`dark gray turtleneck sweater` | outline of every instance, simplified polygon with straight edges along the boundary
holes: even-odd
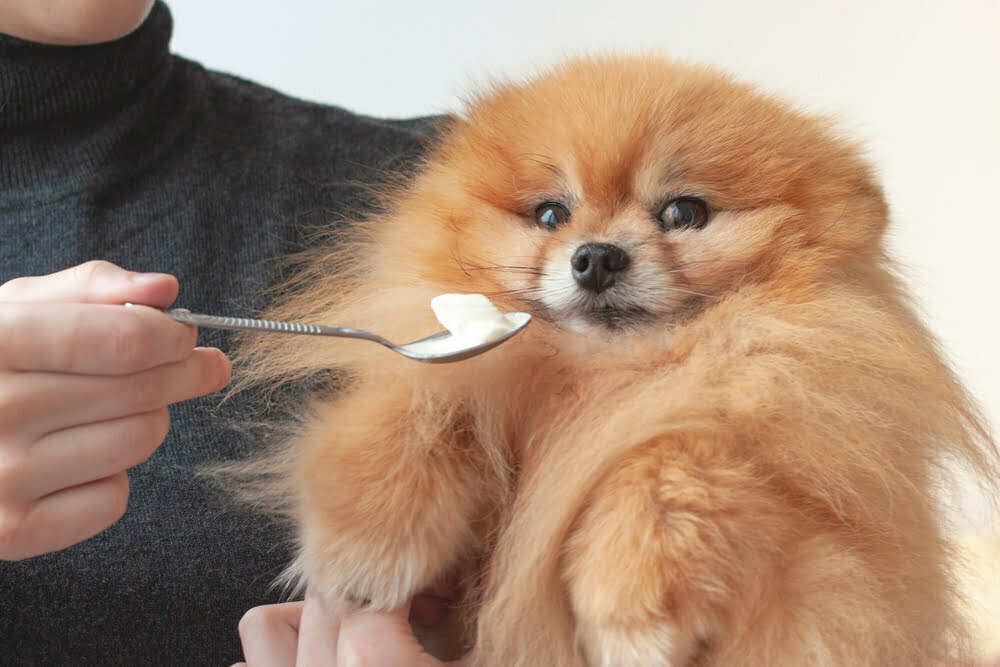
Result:
[[[365,210],[364,185],[406,166],[423,144],[430,123],[380,121],[293,99],[234,77],[213,73],[167,52],[172,18],[160,3],[139,30],[115,43],[90,47],[49,47],[0,36],[0,283],[20,275],[43,275],[92,259],[106,259],[132,270],[170,272],[180,279],[179,304],[195,311],[238,315],[259,304],[257,295],[277,278],[282,254],[301,247],[304,230]],[[0,664],[128,664],[227,665],[241,657],[236,629],[241,614],[251,606],[279,599],[268,586],[289,558],[282,534],[265,520],[228,506],[210,484],[194,474],[206,462],[245,455],[255,444],[226,425],[249,417],[249,408],[237,399],[217,410],[212,398],[174,406],[171,433],[151,459],[131,472],[131,500],[125,518],[101,534],[62,552],[13,563],[0,562]],[[203,330],[201,342],[228,350],[228,335]]]

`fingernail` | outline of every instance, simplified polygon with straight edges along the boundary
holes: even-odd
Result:
[[[222,371],[219,383],[219,389],[225,388],[230,382],[232,374],[232,364],[229,358],[220,350],[216,349],[219,359],[220,364],[222,367]]]
[[[144,273],[132,273],[129,278],[134,282],[144,284],[161,280],[170,277],[169,274],[157,272],[148,272]]]
[[[354,646],[344,641],[339,650],[339,664],[345,667],[361,667],[362,663],[362,660],[360,655]]]

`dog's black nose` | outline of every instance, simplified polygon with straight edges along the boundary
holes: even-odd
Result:
[[[588,243],[577,248],[571,259],[572,274],[577,283],[582,287],[598,294],[615,283],[620,273],[626,269],[630,262],[629,255],[621,248],[615,245],[606,243]]]

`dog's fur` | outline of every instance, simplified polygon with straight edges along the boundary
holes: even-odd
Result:
[[[393,341],[408,341],[438,330],[428,304],[440,292],[485,293],[504,311],[530,311],[535,322],[495,351],[458,364],[432,365],[411,362],[369,343],[266,337],[248,339],[242,350],[243,385],[280,384],[332,368],[343,369],[347,387],[295,409],[305,416],[294,438],[260,470],[274,480],[269,492],[296,518],[300,554],[292,570],[332,608],[399,606],[446,571],[474,563],[475,599],[463,607],[476,628],[469,658],[476,665],[922,665],[947,659],[960,649],[961,631],[935,495],[943,463],[958,461],[988,473],[996,455],[987,428],[909,304],[883,247],[888,215],[882,192],[856,145],[839,137],[828,124],[710,70],[639,56],[575,60],[526,83],[494,86],[451,123],[417,175],[389,199],[390,212],[357,224],[357,238],[315,255],[267,317],[373,329]],[[570,257],[582,243],[616,243],[632,259],[613,286],[598,294],[582,289],[571,276]],[[682,196],[704,200],[710,217],[703,228],[672,228],[657,219],[664,206]],[[571,218],[552,230],[536,220],[536,209],[549,201],[564,205]]]

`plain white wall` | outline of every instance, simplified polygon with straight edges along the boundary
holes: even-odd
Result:
[[[412,116],[456,109],[463,91],[490,75],[522,75],[556,60],[563,54],[604,49],[651,49],[718,65],[814,109],[838,113],[845,126],[868,141],[894,211],[893,245],[929,318],[961,375],[983,404],[996,429],[1000,426],[1000,219],[1000,0],[854,0],[822,3],[797,0],[720,1],[630,0],[498,0],[494,2],[299,0],[167,0],[175,16],[174,50],[212,68],[232,72],[300,97],[337,104],[374,116]]]

